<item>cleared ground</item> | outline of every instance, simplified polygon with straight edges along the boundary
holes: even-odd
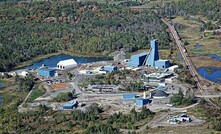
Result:
[[[207,129],[205,125],[201,125],[201,126],[194,127],[188,126],[190,127],[183,127],[185,126],[179,127],[163,127],[155,128],[147,129],[140,134],[189,134],[187,133],[192,134],[208,134],[214,131],[211,131],[213,130]]]
[[[67,88],[68,86],[68,84],[64,83],[56,83],[58,84],[54,84],[50,86],[55,90],[62,90]]]

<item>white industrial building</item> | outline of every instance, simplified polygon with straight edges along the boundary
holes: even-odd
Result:
[[[168,68],[169,71],[173,71],[173,72],[179,68],[179,66],[178,65],[174,65]]]
[[[29,73],[27,71],[23,71],[17,74],[22,77],[26,77]]]
[[[58,62],[57,67],[58,69],[63,70],[69,69],[73,68],[77,66],[77,62],[73,59],[69,59],[67,60],[63,60]]]

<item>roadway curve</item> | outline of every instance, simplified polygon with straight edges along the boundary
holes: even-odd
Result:
[[[162,19],[161,19],[168,27],[170,30],[172,34],[179,49],[181,55],[184,61],[184,62],[188,68],[190,72],[190,73],[193,77],[197,85],[198,89],[203,97],[204,96],[205,96],[205,92],[203,91],[202,84],[201,86],[198,76],[197,78],[198,74],[193,65],[189,60],[188,57],[187,59],[188,54],[189,53],[185,52],[185,48],[183,46],[181,40],[180,42],[180,38],[176,30],[173,25],[169,24],[166,20]],[[219,109],[221,107],[219,107],[215,104],[212,102],[206,97],[204,97],[205,100],[214,106]]]

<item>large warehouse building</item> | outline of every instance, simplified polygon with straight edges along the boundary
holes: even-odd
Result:
[[[131,57],[131,61],[128,62],[128,66],[134,66],[135,67],[142,66],[145,61],[146,57],[147,57],[147,53],[139,53],[141,54],[132,55]]]
[[[150,44],[151,46],[150,52],[148,53],[142,53],[134,55],[131,56],[131,60],[128,64],[128,66],[133,66],[135,67],[145,65],[150,67],[163,68],[167,68],[171,65],[170,64],[169,60],[163,60],[159,59],[158,45],[158,41],[156,40],[151,40]]]
[[[63,60],[58,62],[57,67],[58,69],[63,70],[70,69],[76,67],[77,65],[76,61],[73,59],[69,59],[67,60]]]

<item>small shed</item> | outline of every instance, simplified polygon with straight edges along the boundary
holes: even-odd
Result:
[[[77,101],[73,101],[71,102],[66,103],[63,105],[63,109],[73,109],[77,107]]]
[[[103,71],[110,72],[118,70],[118,67],[117,66],[107,65],[108,66],[104,66],[102,69]]]
[[[126,94],[123,94],[123,99],[135,99],[136,98],[136,94],[130,93]]]
[[[69,69],[73,68],[77,66],[77,62],[73,59],[69,59],[67,60],[63,60],[58,62],[57,67],[58,69],[63,70]]]
[[[49,69],[46,68],[42,69],[38,69],[37,74],[44,77],[54,77],[56,72],[55,69]]]
[[[136,100],[136,106],[142,106],[146,105],[150,102],[149,99],[144,98],[140,98]]]

